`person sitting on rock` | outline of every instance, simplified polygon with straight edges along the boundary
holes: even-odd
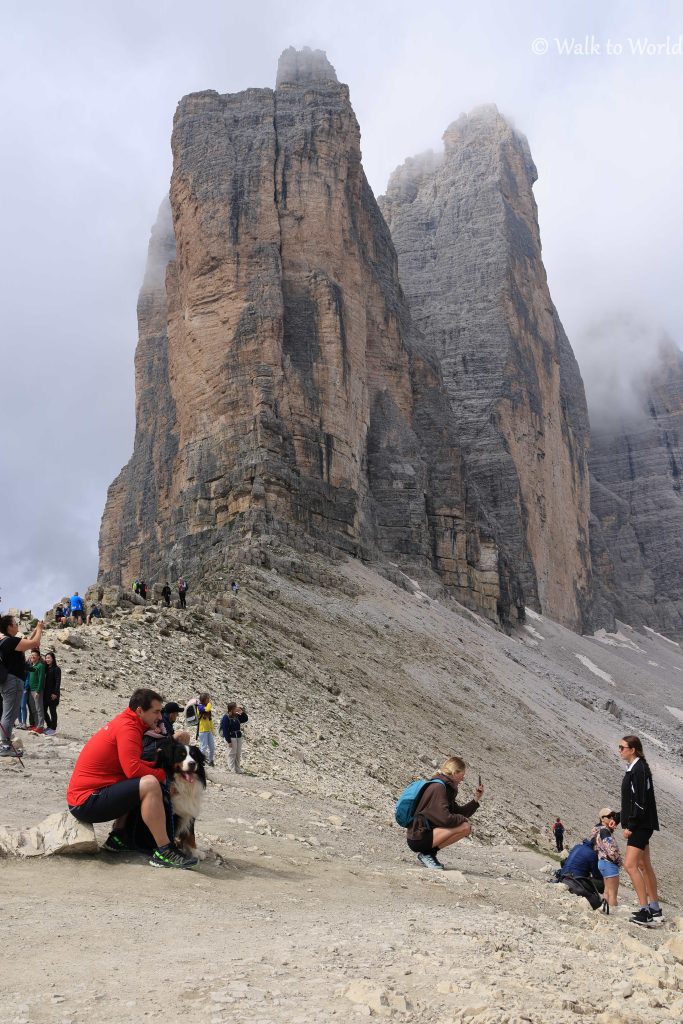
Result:
[[[85,612],[84,607],[84,603],[77,590],[70,599],[70,607],[71,617],[74,623],[78,625],[82,625],[84,621],[84,616]]]
[[[55,609],[55,624],[60,627],[64,627],[69,625],[69,617],[70,609],[64,606],[60,605]]]
[[[86,621],[89,626],[94,618],[102,619],[102,611],[97,603],[93,603],[91,607],[88,615]]]
[[[190,868],[197,864],[197,859],[182,852],[169,840],[162,786],[167,783],[165,771],[142,760],[143,736],[148,729],[157,729],[161,722],[162,699],[159,694],[149,688],[139,688],[132,694],[128,707],[89,739],[78,756],[66,793],[67,803],[72,814],[80,822],[94,823],[114,820],[113,828],[103,847],[111,852],[125,852],[128,847],[122,835],[129,812],[139,808],[141,816],[153,836],[156,847],[149,862],[152,866],[166,868]]]
[[[475,798],[462,806],[456,803],[458,788],[465,775],[466,764],[460,757],[452,756],[447,759],[433,778],[432,782],[423,789],[407,833],[408,847],[418,855],[418,861],[426,868],[441,870],[445,869],[437,857],[438,851],[471,835],[472,828],[468,819],[474,814],[480,805],[484,790],[482,783],[475,788]]]

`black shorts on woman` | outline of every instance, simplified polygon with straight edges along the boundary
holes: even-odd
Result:
[[[632,830],[630,835],[627,840],[627,846],[643,850],[649,846],[649,842],[653,834],[654,829],[648,828],[640,828]]]

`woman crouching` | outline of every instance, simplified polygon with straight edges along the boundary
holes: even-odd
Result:
[[[468,820],[478,808],[484,791],[483,784],[479,784],[475,791],[476,798],[461,806],[456,803],[458,788],[465,775],[466,764],[460,757],[452,756],[447,759],[427,786],[423,789],[413,818],[408,828],[407,839],[409,848],[417,854],[419,862],[426,868],[441,870],[445,869],[436,856],[439,851],[470,835],[472,830]]]

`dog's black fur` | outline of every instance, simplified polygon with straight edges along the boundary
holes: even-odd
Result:
[[[169,785],[166,792],[170,797],[170,806],[165,794],[165,802],[167,813],[167,829],[169,837],[188,850],[196,850],[194,822],[199,812],[206,785],[205,756],[197,746],[188,746],[171,740],[158,744],[155,753],[154,766],[165,770]],[[138,809],[129,813],[123,832],[128,846],[144,852],[152,851],[156,844]]]

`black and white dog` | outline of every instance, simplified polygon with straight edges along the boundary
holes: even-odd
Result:
[[[204,755],[198,747],[180,743],[175,740],[167,741],[156,746],[153,765],[166,771],[171,807],[167,817],[167,825],[170,837],[188,852],[196,853],[195,820],[199,815],[207,784]],[[144,851],[154,850],[156,843],[137,810],[129,814],[125,830],[130,847]]]

